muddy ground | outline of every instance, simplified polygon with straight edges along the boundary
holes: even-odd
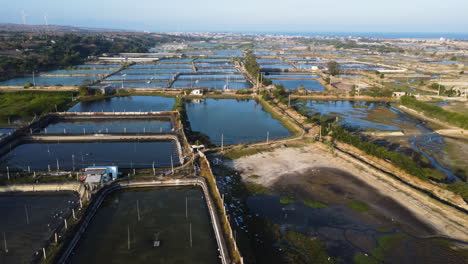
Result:
[[[448,262],[453,263],[464,263],[467,258],[466,252],[459,252],[450,247],[454,245],[466,246],[466,243],[441,238],[445,230],[440,230],[443,221],[443,214],[428,220],[423,217],[428,214],[436,214],[420,203],[413,201],[411,196],[401,196],[401,192],[388,186],[383,182],[372,179],[371,174],[363,168],[335,156],[329,151],[314,144],[306,147],[296,148],[282,148],[245,157],[232,161],[226,161],[225,164],[239,171],[244,181],[257,183],[267,187],[269,192],[251,196],[246,201],[251,212],[279,226],[280,232],[284,233],[291,230],[300,232],[310,237],[316,237],[325,243],[328,253],[342,263],[364,263],[356,260],[371,258],[378,263],[440,263]],[[305,205],[309,201],[316,201],[324,204],[319,209]],[[352,203],[361,203],[362,208],[353,208]],[[292,198],[285,203],[284,197]],[[439,252],[434,257],[432,252]]]

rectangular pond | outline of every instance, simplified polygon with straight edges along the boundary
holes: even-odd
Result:
[[[297,80],[287,79],[272,79],[272,83],[280,85],[279,84],[283,85],[285,89],[291,90],[295,90],[299,89],[300,86],[304,86],[306,90],[313,91],[324,91],[326,90],[324,86],[319,82],[317,80],[309,79],[301,79]]]
[[[230,80],[229,82],[226,80],[176,80],[171,87],[172,88],[205,88],[222,89],[226,88],[231,89],[247,89],[251,88],[251,86],[250,82],[246,81],[238,80]]]
[[[68,170],[79,169],[91,166],[100,166],[115,165],[124,168],[151,168],[154,161],[156,167],[171,167],[171,156],[176,167],[179,163],[178,153],[175,141],[170,141],[150,142],[144,141],[137,142],[81,142],[73,143],[69,142],[63,143],[28,143],[17,146],[10,152],[0,157],[0,171],[7,171],[7,166],[10,171],[17,170],[28,171],[28,165],[32,171],[47,171],[50,165],[50,170]]]
[[[288,70],[293,69],[295,68],[291,65],[287,64],[259,64],[260,68],[263,69],[269,69],[274,70],[272,69],[281,70]]]
[[[187,114],[193,131],[201,132],[209,136],[211,142],[217,145],[221,145],[221,137],[223,134],[224,140],[224,144],[235,144],[257,142],[266,140],[268,133],[269,140],[288,137],[292,134],[277,120],[264,110],[262,106],[253,100],[219,99],[205,99],[199,102],[195,101],[187,101],[186,106]]]
[[[187,63],[191,63],[192,61],[192,59],[164,59],[159,61],[160,64],[164,64],[168,63],[169,64],[173,63],[174,64]]]
[[[235,73],[239,71],[235,68],[200,68],[196,70],[198,71],[196,72],[205,73],[218,73],[216,72],[223,73]]]
[[[112,75],[103,80],[108,81],[120,81],[124,80],[128,81],[133,80],[141,80],[145,81],[158,80],[168,80],[172,79],[175,75],[176,74],[137,74],[127,75],[115,74],[117,75]]]
[[[42,248],[47,240],[53,235],[53,231],[58,225],[63,223],[63,218],[69,215],[71,210],[78,201],[77,195],[71,192],[41,192],[37,193],[5,194],[0,195],[0,234],[2,245],[0,252],[0,263],[5,264],[30,263],[34,254],[40,254],[42,257]],[[7,245],[8,253],[5,252],[5,241]]]
[[[95,69],[104,69],[108,68],[109,69],[113,69],[122,67],[122,65],[118,64],[82,64],[84,65],[80,65],[74,66],[78,68]]]
[[[236,79],[245,80],[245,76],[242,74],[201,74],[197,75],[193,74],[186,74],[188,75],[183,74],[185,75],[180,75],[177,80],[197,80],[216,79],[225,80],[229,79],[232,80]]]
[[[0,82],[0,86],[23,86],[27,83],[34,83],[38,86],[52,86],[59,85],[68,86],[81,85],[85,84],[90,83],[98,79],[98,76],[62,76],[58,77],[58,76],[53,77],[35,76],[34,81],[32,76],[28,77],[21,77],[8,80]]]
[[[284,79],[288,78],[295,79],[307,79],[320,78],[320,76],[309,74],[282,74],[273,73],[264,75],[266,77],[271,79],[275,78]]]
[[[175,99],[171,97],[147,96],[129,96],[127,97],[116,97],[99,100],[89,101],[84,101],[77,104],[68,110],[68,112],[120,112],[157,111],[171,111],[175,103]]]
[[[110,85],[113,87],[120,88],[165,88],[169,85],[169,80],[165,80],[153,79],[154,80],[142,81],[126,81],[122,83],[121,81],[106,81],[102,82],[103,84]]]
[[[93,133],[148,133],[163,132],[168,133],[172,131],[172,125],[169,118],[165,120],[151,119],[88,119],[90,120],[82,119],[72,119],[60,120],[54,123],[50,124],[45,128],[41,130],[41,133],[62,133],[66,134],[73,133],[84,133],[88,134]]]
[[[193,72],[193,70],[188,68],[170,69],[140,69],[134,68],[132,69],[126,69],[119,72],[119,74],[128,74],[126,75],[133,74],[153,74],[151,75],[160,74],[173,74],[189,72]]]
[[[107,197],[97,212],[74,251],[69,263],[150,263],[173,264],[183,263],[204,264],[211,264],[220,263],[219,254],[205,199],[202,190],[197,187],[186,187],[182,188],[168,188],[134,189],[114,192]],[[160,240],[160,246],[155,248],[152,243],[156,240]]]

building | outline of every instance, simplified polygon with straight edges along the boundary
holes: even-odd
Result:
[[[118,175],[118,167],[116,166],[92,166],[94,167],[89,167],[85,169],[84,173],[81,175],[80,180],[86,183],[95,185],[111,181],[117,179]]]
[[[191,91],[190,94],[193,95],[201,96],[203,95],[203,91],[200,89],[195,89]]]
[[[408,93],[404,92],[393,92],[392,95],[392,97],[401,97],[406,95]]]

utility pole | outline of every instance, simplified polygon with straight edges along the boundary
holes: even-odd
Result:
[[[266,141],[268,145],[269,142],[269,131],[267,131],[267,136]]]
[[[27,207],[28,206],[24,205],[26,220],[26,222],[29,226],[29,217]]]
[[[191,221],[189,225],[190,239],[190,246],[192,249],[192,225]]]
[[[3,232],[4,243],[5,253],[8,253],[8,249],[7,245],[6,236],[5,232]]]
[[[221,152],[223,152],[224,142],[224,137],[222,133],[221,138]]]
[[[36,86],[35,79],[35,73],[33,69],[32,73],[33,77],[33,86],[35,87]]]
[[[141,220],[139,206],[139,200],[137,200],[137,213],[138,221],[140,221]]]
[[[174,169],[173,160],[172,156],[170,157],[171,163],[172,175],[174,175]]]
[[[127,230],[127,238],[128,250],[130,250],[130,232],[129,225],[126,227],[128,227]]]

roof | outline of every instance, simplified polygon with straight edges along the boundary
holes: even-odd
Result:
[[[83,173],[86,175],[101,175],[106,173],[106,169],[90,169],[92,170],[87,170]]]
[[[100,183],[101,181],[101,177],[103,176],[99,175],[95,175],[97,176],[87,176],[86,180],[84,181],[87,183]]]

